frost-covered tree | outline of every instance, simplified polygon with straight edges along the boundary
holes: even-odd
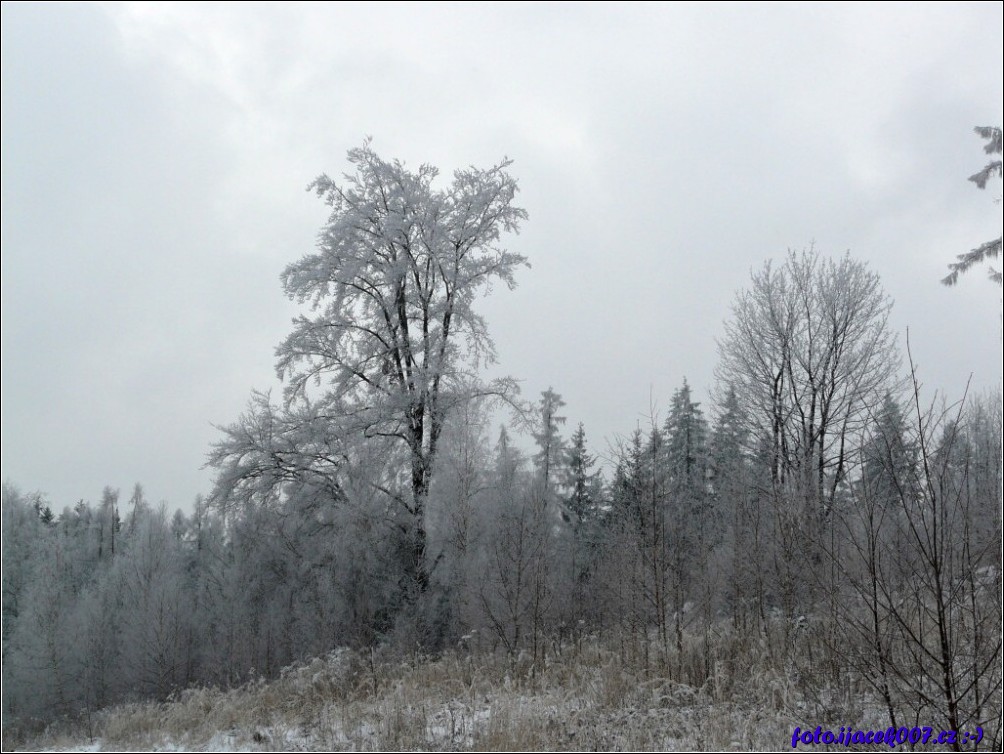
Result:
[[[769,441],[771,482],[777,490],[799,497],[807,515],[824,515],[836,489],[846,480],[852,439],[877,409],[887,391],[895,386],[899,355],[887,321],[892,304],[875,273],[847,254],[838,259],[825,258],[813,249],[800,253],[790,252],[782,264],[767,263],[752,275],[751,287],[737,293],[732,318],[725,323],[725,336],[720,342],[719,380],[737,391],[748,435]]]
[[[664,428],[667,481],[667,545],[670,553],[668,566],[671,576],[669,580],[670,604],[673,614],[674,630],[678,651],[682,651],[683,629],[685,624],[684,607],[687,602],[699,598],[706,611],[711,607],[706,573],[711,547],[716,544],[721,529],[713,524],[710,513],[711,498],[708,491],[708,427],[699,403],[693,400],[688,383],[684,380],[683,386],[674,392]]]
[[[490,533],[486,540],[486,567],[480,590],[480,599],[485,619],[491,631],[511,655],[522,648],[530,648],[534,662],[540,659],[543,646],[542,641],[553,597],[549,544],[550,528],[542,479],[521,472],[522,459],[517,449],[512,447],[507,433],[503,427],[495,451],[495,465],[491,507],[494,512]]]
[[[638,519],[637,510],[640,504],[643,470],[643,437],[639,428],[632,433],[629,441],[620,449],[611,487],[611,496],[612,512],[616,518],[632,522]]]
[[[544,488],[548,493],[551,491],[554,480],[561,474],[564,457],[564,442],[560,435],[559,426],[565,423],[566,417],[557,414],[566,404],[559,394],[549,388],[542,393],[538,406],[537,427],[532,434],[538,449],[533,459]]]
[[[670,410],[665,423],[664,432],[671,488],[674,492],[685,491],[692,497],[703,496],[707,482],[708,458],[708,427],[699,403],[692,399],[690,387],[685,379],[682,387],[677,390],[672,397]]]
[[[968,408],[963,400],[949,408],[922,405],[916,370],[911,366],[912,393],[908,412],[888,405],[875,423],[871,438],[862,443],[865,469],[843,521],[847,539],[838,563],[845,581],[836,628],[837,654],[874,688],[885,705],[891,725],[923,715],[947,729],[986,728],[990,744],[1000,744],[1001,634],[1000,441],[999,400],[978,400]]]
[[[512,465],[519,460],[511,446],[506,428],[501,428],[497,443],[492,443],[487,430],[494,419],[486,401],[473,401],[452,414],[443,435],[434,486],[430,494],[429,516],[430,548],[440,558],[434,576],[434,585],[438,591],[440,620],[449,621],[446,640],[479,637],[478,631],[486,626],[482,602],[485,574],[491,567],[489,556],[498,535],[499,508],[507,504],[498,493],[502,480],[511,480],[502,486],[510,487],[517,474]]]
[[[393,518],[399,537],[403,588],[414,597],[428,589],[432,558],[428,558],[426,508],[441,436],[450,413],[475,397],[491,394],[509,397],[516,391],[513,380],[481,381],[477,367],[494,359],[493,343],[474,303],[497,280],[513,288],[517,269],[527,263],[523,256],[506,250],[500,243],[504,233],[517,232],[527,212],[514,204],[517,182],[508,172],[508,158],[490,168],[457,170],[449,186],[436,187],[437,169],[427,164],[410,171],[400,162],[382,160],[367,143],[347,153],[355,172],[337,180],[321,175],[310,187],[331,206],[331,215],[319,235],[317,251],[288,266],[281,277],[288,297],[311,308],[294,320],[293,330],[277,348],[277,372],[286,382],[282,406],[274,406],[267,396],[257,394],[248,416],[229,428],[210,458],[221,471],[214,498],[223,504],[249,496],[266,499],[287,483],[325,486],[333,498],[344,497],[339,471],[376,447],[383,463],[370,482],[398,508]]]
[[[862,429],[871,422],[887,393],[898,389],[899,350],[887,322],[892,304],[874,271],[846,254],[834,260],[811,249],[798,253],[791,251],[780,265],[769,262],[753,273],[750,287],[738,293],[719,348],[721,357],[717,372],[721,384],[733,387],[739,400],[745,431],[755,444],[757,487],[756,506],[769,517],[774,601],[788,618],[836,590],[834,569],[826,564],[823,551],[834,551],[838,544],[833,513],[855,470]]]
[[[134,688],[152,696],[161,697],[185,684],[184,642],[189,633],[189,622],[192,616],[192,601],[186,589],[183,574],[180,542],[172,533],[164,504],[147,512],[134,522],[135,529],[126,551],[118,561],[121,598],[129,608],[122,615],[121,632],[122,649],[120,661]]]
[[[598,568],[596,582],[612,598],[609,607],[611,617],[634,636],[645,635],[649,626],[654,626],[664,646],[668,646],[668,621],[671,617],[667,604],[669,569],[671,553],[667,545],[667,511],[665,447],[664,437],[653,419],[647,437],[638,427],[618,451],[618,460],[610,492],[610,510],[605,516],[602,549],[602,562]]]
[[[563,486],[565,490],[565,506],[573,517],[575,524],[585,522],[597,515],[602,493],[602,480],[599,473],[591,471],[596,462],[595,456],[588,452],[584,427],[580,422],[571,439],[565,455],[563,479]]]
[[[46,658],[42,657],[36,642],[46,624],[37,617],[44,606],[39,600],[41,589],[39,578],[53,576],[47,567],[52,551],[53,532],[51,511],[39,493],[23,494],[12,483],[4,482],[0,504],[2,508],[2,549],[2,677],[2,707],[6,726],[8,717],[36,713],[47,704],[53,707],[51,698],[39,694],[40,687],[48,685],[51,678]]]
[[[98,549],[98,560],[114,557],[116,549],[116,541],[120,527],[118,508],[119,491],[107,486],[103,490],[101,503],[97,512],[95,524],[97,529]]]
[[[881,501],[895,500],[901,490],[908,489],[911,484],[916,462],[916,447],[910,442],[907,430],[907,422],[902,406],[891,394],[887,394],[875,417],[868,436],[862,446],[862,483],[870,496]]]
[[[997,258],[1001,255],[1002,237],[997,238],[986,242],[968,252],[957,256],[958,261],[949,265],[950,274],[942,279],[942,283],[948,286],[956,285],[960,273],[964,273],[972,266],[991,258]],[[973,130],[987,142],[984,146],[985,153],[992,155],[1002,154],[1002,129],[998,127],[977,127]],[[993,176],[1002,177],[1002,161],[994,158],[981,170],[968,179],[984,190]],[[992,267],[988,270],[990,279],[999,285],[1003,284],[1001,272]]]
[[[555,558],[561,574],[557,588],[556,613],[563,630],[576,631],[585,625],[587,616],[593,612],[595,585],[590,583],[600,554],[604,531],[602,519],[603,483],[601,472],[591,470],[596,462],[595,456],[588,451],[585,429],[580,422],[569,441],[558,476],[561,526],[557,529]]]
[[[39,550],[47,528],[42,512],[47,511],[51,522],[51,512],[39,493],[24,495],[13,484],[6,482],[2,485],[2,557],[2,617],[3,657],[5,663],[10,646],[9,639],[21,613],[27,606],[24,599],[24,593],[31,580],[30,557]]]
[[[764,523],[753,491],[749,456],[749,439],[744,427],[739,399],[734,388],[725,388],[710,437],[709,454],[710,499],[719,516],[719,525],[726,545],[728,580],[724,598],[731,610],[734,625],[738,628],[750,626],[751,620],[762,609],[764,590],[763,568],[764,550]]]

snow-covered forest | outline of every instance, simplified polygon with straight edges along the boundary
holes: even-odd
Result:
[[[275,352],[282,393],[254,392],[244,414],[225,427],[208,455],[217,483],[188,513],[150,504],[140,484],[58,512],[42,494],[3,488],[3,698],[5,739],[17,742],[55,722],[87,721],[113,704],[199,698],[186,690],[242,688],[253,697],[273,678],[293,696],[308,691],[332,702],[368,689],[376,697],[391,668],[477,667],[484,683],[515,684],[526,694],[554,693],[555,671],[587,674],[613,663],[638,683],[659,682],[656,709],[683,692],[714,704],[741,704],[765,676],[789,698],[772,703],[788,717],[801,713],[823,723],[982,731],[988,746],[1001,744],[1001,394],[927,395],[904,340],[887,324],[892,303],[869,265],[850,254],[829,256],[813,248],[789,252],[754,270],[725,317],[712,401],[702,402],[685,380],[643,423],[628,419],[605,474],[583,423],[569,423],[560,389],[522,397],[515,379],[482,376],[495,357],[491,335],[477,308],[485,292],[514,287],[529,265],[505,244],[527,219],[509,162],[457,171],[451,179],[382,159],[368,143],[348,153],[351,171],[338,181],[322,175],[312,186],[331,209],[314,251],[286,267],[282,285],[304,311]],[[409,746],[483,746],[493,704],[462,708],[466,737],[438,740],[427,720]],[[669,734],[606,740],[606,745],[664,745],[680,736]],[[604,746],[597,727],[588,740],[533,739],[534,746]],[[581,707],[601,710],[602,702],[582,689]],[[772,742],[748,735],[738,746],[770,747]],[[304,722],[299,743],[322,743]],[[618,704],[640,703],[622,689]]]

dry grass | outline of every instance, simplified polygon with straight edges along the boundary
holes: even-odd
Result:
[[[859,689],[831,687],[800,672],[791,658],[772,651],[770,642],[744,639],[724,631],[707,643],[704,637],[688,637],[682,657],[652,641],[645,647],[627,645],[621,638],[590,638],[553,650],[542,663],[532,664],[526,656],[511,658],[498,653],[449,652],[437,658],[342,651],[287,669],[273,682],[259,681],[234,690],[188,689],[167,702],[125,705],[102,712],[92,722],[95,735],[104,749],[379,750],[550,750],[699,749],[752,750],[787,748],[795,725],[863,725],[866,712]],[[88,740],[80,728],[72,739],[54,730],[30,745],[61,749]]]

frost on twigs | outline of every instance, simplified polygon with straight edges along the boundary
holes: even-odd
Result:
[[[411,172],[399,161],[383,161],[367,143],[347,153],[355,171],[337,181],[323,174],[309,186],[332,208],[329,219],[318,235],[317,250],[289,265],[282,274],[283,288],[291,300],[307,305],[308,311],[293,320],[293,329],[276,350],[278,376],[285,381],[282,404],[274,404],[267,395],[255,392],[247,413],[235,424],[223,428],[226,437],[213,449],[209,462],[221,470],[216,498],[223,501],[236,491],[275,489],[277,482],[311,480],[319,484],[335,485],[336,471],[360,442],[381,438],[400,444],[414,472],[414,498],[425,496],[439,437],[448,414],[468,401],[487,396],[514,402],[518,385],[509,377],[484,382],[478,375],[479,367],[496,359],[484,318],[475,309],[475,301],[497,279],[514,288],[516,270],[528,260],[500,246],[502,233],[517,232],[527,212],[513,204],[518,183],[507,171],[512,161],[505,159],[491,168],[458,170],[450,186],[436,188],[437,169],[426,164]]]

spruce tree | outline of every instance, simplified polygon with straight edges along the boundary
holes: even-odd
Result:
[[[576,525],[595,516],[601,484],[598,474],[590,472],[596,461],[595,457],[586,450],[586,437],[583,425],[580,423],[571,438],[571,443],[565,458],[564,485],[566,490],[565,505],[572,516]]]

